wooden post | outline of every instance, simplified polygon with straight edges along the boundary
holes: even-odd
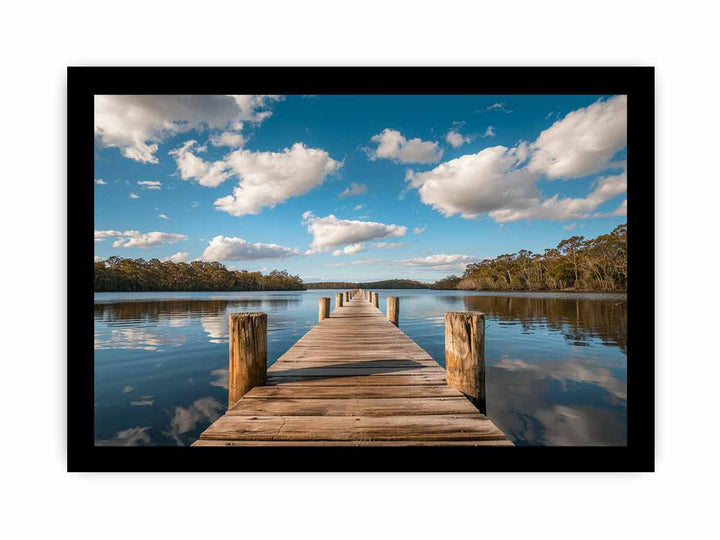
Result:
[[[228,408],[232,407],[245,394],[254,387],[265,384],[267,373],[267,313],[234,313],[230,315],[229,328],[229,379]]]
[[[322,297],[319,300],[319,317],[318,322],[320,322],[329,316],[330,312],[330,298]]]
[[[373,292],[371,298],[371,302],[374,308],[379,308],[379,294],[375,292]]]
[[[399,299],[393,296],[389,296],[387,299],[387,317],[395,326],[399,326]]]
[[[342,293],[337,293],[336,296],[336,309],[342,307],[343,305],[343,297]]]
[[[485,369],[485,314],[476,312],[445,312],[445,356],[446,378],[448,385],[455,387],[469,398],[472,403],[479,409],[481,413],[486,414]]]

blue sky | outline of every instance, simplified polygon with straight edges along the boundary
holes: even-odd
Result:
[[[608,232],[626,219],[626,100],[624,96],[95,96],[95,258],[117,256],[185,260],[218,260],[231,268],[254,270],[285,269],[308,280],[368,280],[398,277],[430,281],[461,272],[467,263],[526,248],[539,253],[573,234],[591,237]]]

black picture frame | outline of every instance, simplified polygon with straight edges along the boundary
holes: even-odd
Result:
[[[654,471],[655,408],[654,377],[654,67],[236,67],[69,67],[67,84],[68,152],[67,190],[68,200],[68,236],[67,471],[518,471]],[[230,447],[221,448],[159,447],[94,447],[93,255],[94,251],[94,94],[260,94],[624,94],[628,96],[628,198],[631,209],[628,215],[628,287],[627,446],[619,447]]]

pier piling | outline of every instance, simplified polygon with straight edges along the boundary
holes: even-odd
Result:
[[[253,388],[264,384],[267,377],[267,313],[235,313],[230,316],[229,327],[229,340],[228,407],[230,408],[245,394]]]
[[[445,363],[447,384],[461,391],[479,409],[481,413],[486,414],[485,372],[485,314],[476,312],[445,312]]]

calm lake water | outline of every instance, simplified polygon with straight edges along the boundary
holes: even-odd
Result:
[[[386,290],[380,291],[380,305],[384,312],[386,295],[400,297],[400,328],[440,363],[444,364],[444,311],[474,310],[486,313],[487,415],[518,445],[626,445],[626,360],[627,312],[625,295],[541,293],[470,293],[462,291]],[[316,323],[319,296],[334,296],[335,291],[304,291],[205,293],[99,293],[95,295],[95,437],[97,445],[188,445],[227,408],[228,316],[232,312],[263,311],[268,313],[268,359],[271,364]]]

